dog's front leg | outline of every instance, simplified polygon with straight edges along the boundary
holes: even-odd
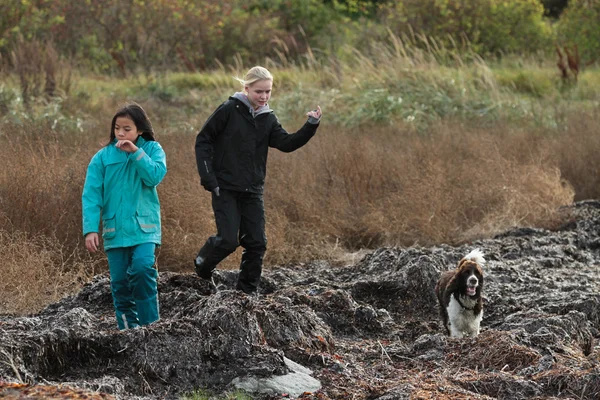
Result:
[[[451,336],[453,338],[463,338],[464,336],[464,332],[463,334],[462,330],[456,329],[456,327],[455,326],[451,324],[450,326]]]

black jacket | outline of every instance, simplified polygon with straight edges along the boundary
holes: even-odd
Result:
[[[318,124],[313,124],[307,121],[301,129],[294,134],[290,134],[282,127],[274,113],[270,111],[257,115],[253,117],[248,106],[238,99],[231,97],[219,106],[206,122],[197,136],[195,147],[197,165],[203,187],[210,191],[217,187],[237,191],[259,193],[263,192],[265,179],[268,147],[273,147],[285,152],[292,152],[307,143],[316,132]]]

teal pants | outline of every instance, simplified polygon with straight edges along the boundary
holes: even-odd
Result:
[[[145,243],[136,246],[110,249],[106,251],[108,260],[113,301],[116,314],[117,324],[120,330],[133,328],[152,323],[159,319],[159,309],[157,283],[158,271],[154,268],[155,258],[155,243]]]

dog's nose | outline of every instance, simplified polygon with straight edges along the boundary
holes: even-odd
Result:
[[[477,277],[473,276],[471,276],[470,278],[469,276],[468,283],[471,285],[475,285],[479,282],[478,281]]]

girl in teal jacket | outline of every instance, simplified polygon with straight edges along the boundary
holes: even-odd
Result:
[[[109,144],[94,155],[88,167],[82,197],[83,233],[87,250],[95,253],[99,247],[99,228],[101,219],[103,244],[108,260],[112,294],[119,329],[126,329],[149,324],[159,319],[157,280],[158,274],[155,268],[155,248],[161,244],[161,228],[160,205],[156,188],[166,174],[166,156],[160,144],[155,141],[152,126],[144,110],[138,104],[129,104],[117,111],[112,121]]]

